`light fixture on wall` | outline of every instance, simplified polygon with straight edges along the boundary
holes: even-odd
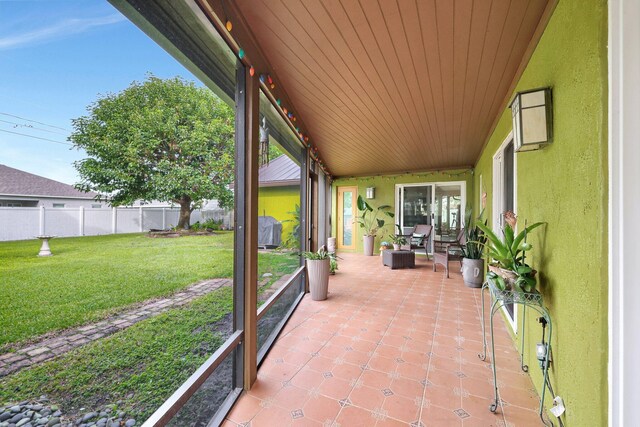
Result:
[[[375,187],[369,187],[367,188],[366,189],[366,198],[369,199],[374,199],[375,197]]]
[[[510,107],[512,111],[514,142],[515,151],[530,151],[539,149],[547,145],[552,142],[553,136],[552,103],[552,96],[551,88],[540,88],[516,93]]]

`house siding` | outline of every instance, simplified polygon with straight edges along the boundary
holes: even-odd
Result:
[[[260,216],[271,216],[282,223],[282,241],[284,242],[293,229],[293,222],[286,222],[294,219],[290,212],[295,211],[295,206],[300,204],[300,195],[299,186],[280,186],[278,187],[262,187],[259,189],[258,204],[258,211]]]
[[[80,207],[91,208],[93,204],[99,204],[103,207],[108,207],[107,203],[103,201],[99,202],[92,199],[69,198],[57,197],[27,196],[0,195],[0,206],[7,206],[7,203],[24,202],[22,207],[38,207],[53,208],[53,205],[63,203],[65,208],[76,208]]]
[[[531,263],[539,272],[539,289],[550,312],[553,324],[551,379],[555,392],[563,398],[566,406],[566,425],[585,426],[607,425],[607,379],[608,324],[607,309],[607,199],[607,6],[605,1],[561,0],[517,85],[516,91],[549,86],[553,88],[554,141],[549,147],[533,152],[517,153],[517,206],[520,222],[545,221],[547,226],[530,234],[530,242],[535,246],[529,257]],[[491,218],[493,156],[511,130],[511,110],[505,109],[475,167],[474,193],[480,194],[480,175],[487,196],[486,217]],[[533,350],[542,335],[535,315],[528,311],[525,348]],[[534,352],[528,351],[526,357],[536,389],[541,393],[542,375]],[[480,209],[478,196],[473,198],[476,213]],[[502,398],[509,402],[508,392],[503,390]]]

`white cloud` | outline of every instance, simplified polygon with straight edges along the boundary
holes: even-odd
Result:
[[[46,27],[30,30],[22,33],[0,37],[0,50],[6,50],[18,48],[46,42],[68,36],[85,32],[95,27],[115,24],[126,20],[125,17],[119,14],[112,14],[106,16],[94,18],[77,18],[67,19]]]

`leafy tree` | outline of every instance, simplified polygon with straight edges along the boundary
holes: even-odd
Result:
[[[271,161],[277,158],[282,155],[283,155],[283,153],[279,147],[272,143],[269,146],[269,158]]]
[[[286,212],[293,218],[291,219],[283,220],[282,223],[292,222],[293,226],[292,229],[287,236],[283,242],[282,246],[289,249],[295,249],[300,247],[301,232],[300,231],[301,223],[300,206],[296,203],[293,211]]]
[[[94,191],[109,195],[109,201],[112,206],[132,204],[136,200],[173,202],[181,206],[178,228],[188,228],[191,212],[202,204],[204,199],[217,199],[221,207],[231,207],[234,198],[229,187],[234,175],[234,115],[232,109],[207,89],[198,87],[178,77],[165,80],[150,75],[143,83],[135,82],[120,93],[103,96],[88,107],[89,115],[73,120],[74,131],[69,138],[76,148],[85,150],[89,157],[74,163],[82,181],[75,186],[82,191]]]

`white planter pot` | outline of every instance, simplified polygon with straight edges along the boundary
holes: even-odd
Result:
[[[482,287],[484,272],[484,259],[474,259],[462,258],[462,274],[464,283],[468,287],[474,288],[478,288]]]
[[[369,256],[373,256],[374,241],[375,237],[376,236],[363,236],[364,255]]]
[[[336,251],[336,238],[334,237],[329,237],[327,240],[327,252],[331,253],[335,253]]]
[[[323,260],[306,260],[306,267],[309,280],[309,284],[312,300],[319,301],[325,300],[327,298],[330,267],[330,261],[328,258]]]
[[[399,251],[401,249],[401,245],[399,244],[393,244],[393,247],[394,251]]]

